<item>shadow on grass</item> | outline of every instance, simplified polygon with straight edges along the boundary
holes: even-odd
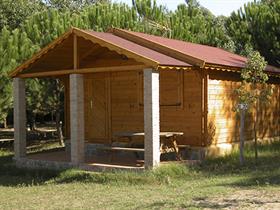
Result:
[[[39,185],[43,184],[52,179],[58,176],[61,172],[61,171],[42,169],[27,169],[17,168],[14,163],[13,159],[13,155],[9,152],[6,151],[4,152],[0,150],[0,185],[3,186],[16,186],[23,185],[21,186],[35,185]],[[5,154],[1,154],[1,152],[3,153]]]
[[[235,152],[231,154],[224,157],[215,158],[206,160],[199,165],[195,166],[194,169],[199,171],[203,174],[219,176],[225,176],[229,175],[233,176],[238,175],[244,175],[245,178],[241,179],[240,181],[229,184],[230,185],[242,187],[254,186],[273,185],[280,185],[280,142],[273,142],[275,143],[264,145],[260,145],[258,149],[259,153],[259,157],[256,163],[254,155],[254,151],[252,147],[247,147],[245,151],[245,164],[241,167],[239,160],[239,153]]]
[[[141,173],[133,172],[114,171],[104,173],[88,172],[76,170],[66,170],[62,171],[37,169],[22,169],[16,168],[13,162],[11,153],[1,153],[0,149],[0,185],[5,186],[32,185],[42,185],[48,183],[58,184],[75,182],[92,183],[104,184],[129,185],[149,185],[168,184],[180,181],[198,180],[207,177],[220,177],[225,176],[229,177],[240,176],[240,179],[232,179],[238,181],[231,181],[223,183],[219,183],[216,185],[246,187],[250,186],[269,185],[280,185],[280,142],[277,142],[270,145],[260,146],[259,151],[260,157],[256,166],[254,158],[251,148],[247,148],[246,153],[246,164],[241,167],[239,163],[238,153],[234,153],[225,157],[205,160],[201,165],[189,166],[182,164],[172,164],[164,165],[153,171],[146,171]]]

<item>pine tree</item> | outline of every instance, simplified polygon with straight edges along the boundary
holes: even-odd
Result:
[[[265,58],[270,65],[280,66],[280,38],[279,34],[280,12],[280,0],[268,1],[270,0],[264,0],[248,3],[241,9],[236,12],[234,12],[226,22],[226,27],[229,34],[232,38],[236,44],[237,53],[245,54],[246,55],[249,51],[246,49],[252,48],[260,52]]]

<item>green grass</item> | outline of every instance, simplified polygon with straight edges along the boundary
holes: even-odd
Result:
[[[55,171],[51,170],[36,170],[16,169],[12,161],[12,153],[8,150],[0,150],[0,209],[96,209],[198,209],[207,207],[215,209],[225,207],[217,202],[210,202],[209,199],[221,198],[229,196],[241,191],[248,190],[260,191],[274,195],[280,191],[280,142],[261,146],[260,145],[258,165],[255,164],[254,155],[251,148],[246,148],[246,164],[240,168],[237,152],[222,158],[208,159],[199,165],[193,166],[187,166],[180,164],[172,164],[164,165],[153,171],[148,171],[140,173],[132,172],[109,172],[105,173],[87,172],[76,170]],[[232,205],[235,203],[230,203],[226,205]]]

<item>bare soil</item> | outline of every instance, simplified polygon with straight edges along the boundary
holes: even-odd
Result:
[[[257,189],[249,189],[243,190],[237,189],[233,194],[224,196],[204,198],[195,200],[196,206],[203,209],[240,209],[244,210],[248,209],[273,210],[271,209],[280,210],[280,193],[279,189],[271,190],[260,189],[256,188]]]

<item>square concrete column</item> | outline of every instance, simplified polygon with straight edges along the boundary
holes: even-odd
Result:
[[[144,127],[145,137],[144,141],[145,151],[144,158],[145,164],[145,168],[149,169],[153,168],[159,164],[160,160],[160,121],[159,116],[160,118],[159,95],[159,72],[152,69],[144,69]]]
[[[73,165],[79,165],[79,164],[84,162],[84,158],[85,154],[84,149],[84,82],[83,75],[81,74],[71,74],[70,77],[70,116],[71,138],[71,161]]]
[[[17,160],[26,156],[26,108],[25,87],[25,83],[24,79],[20,78],[14,78],[13,81],[13,86],[14,106],[14,145],[15,159]]]

